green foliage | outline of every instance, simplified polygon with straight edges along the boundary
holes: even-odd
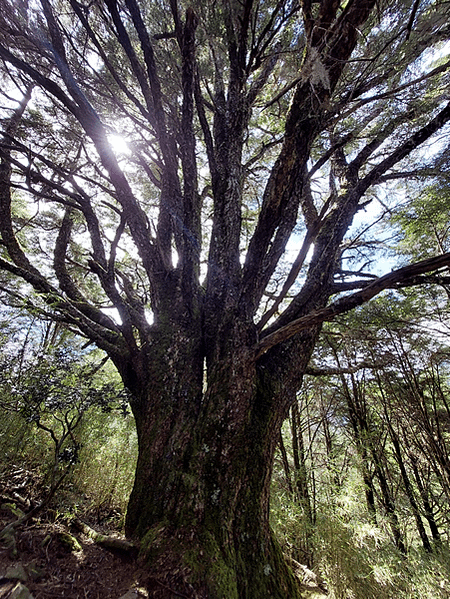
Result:
[[[392,222],[398,229],[400,240],[396,247],[397,252],[409,258],[422,259],[441,253],[448,252],[450,248],[450,231],[448,217],[450,205],[450,190],[447,179],[442,175],[440,181],[426,188],[419,194],[394,213],[392,217]]]
[[[305,563],[303,550],[308,540],[313,570],[323,576],[328,585],[331,599],[392,599],[448,599],[450,591],[448,486],[448,458],[450,447],[450,402],[447,297],[439,289],[426,287],[386,293],[367,305],[327,326],[314,355],[311,372],[298,396],[298,435],[302,435],[306,454],[307,478],[314,517],[312,527],[295,494],[286,489],[285,467],[277,461],[273,479],[272,523],[285,551],[295,559]],[[287,427],[284,432],[288,463],[292,481],[298,476]],[[368,480],[372,486],[372,504],[368,501]],[[422,523],[428,547],[420,533],[419,519]],[[398,537],[405,548],[399,548]]]
[[[426,555],[419,551],[413,549],[406,558],[394,549],[387,535],[379,528],[367,523],[345,517],[331,510],[319,519],[317,525],[317,566],[328,583],[330,590],[330,599],[350,599],[364,597],[371,599],[438,599],[447,598],[450,581],[450,569],[447,555],[440,554]]]
[[[89,510],[95,512],[98,519],[113,517],[117,509],[122,516],[125,512],[133,482],[137,455],[137,441],[134,420],[130,415],[124,416],[117,413],[108,414],[95,407],[90,413],[89,419],[85,419],[81,426],[80,435],[82,446],[79,456],[79,463],[73,472],[71,479],[73,484],[72,497],[75,504],[80,504],[80,497],[86,497],[85,502]],[[119,524],[123,523],[120,517]]]
[[[137,447],[134,421],[128,410],[129,395],[120,382],[114,370],[107,365],[96,350],[84,349],[67,333],[49,328],[42,339],[39,325],[15,314],[17,321],[3,322],[3,351],[1,357],[2,366],[0,378],[0,451],[2,468],[20,464],[39,473],[51,488],[62,475],[67,478],[57,500],[71,506],[95,511],[104,518],[115,508],[124,513],[133,479]],[[28,325],[28,334],[22,333],[24,324]]]
[[[314,570],[326,581],[330,599],[393,599],[448,599],[450,587],[450,554],[448,548],[441,547],[432,554],[427,554],[417,548],[410,548],[407,558],[394,548],[388,530],[388,523],[382,518],[378,526],[371,523],[368,514],[362,507],[362,481],[355,475],[340,491],[319,507],[313,533],[314,555]],[[297,549],[302,546],[306,534],[310,534],[298,503],[285,493],[275,488],[272,497],[272,507],[271,522],[285,552],[296,559],[300,556]]]
[[[53,458],[53,452],[46,434],[34,427],[29,423],[18,413],[2,410],[0,422],[0,447],[1,465],[8,468],[14,464],[26,464],[28,468],[43,470],[47,470]]]
[[[313,531],[306,518],[302,507],[285,491],[279,488],[275,485],[273,488],[271,502],[271,524],[275,532],[277,538],[285,554],[289,556],[303,564],[307,561],[307,556],[304,548]]]

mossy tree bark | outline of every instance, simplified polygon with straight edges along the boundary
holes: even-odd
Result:
[[[387,7],[373,0],[278,2],[206,2],[194,10],[180,0],[171,2],[43,0],[38,4],[0,0],[0,58],[10,80],[35,88],[36,108],[22,119],[23,107],[8,113],[0,150],[2,179],[0,183],[0,268],[7,274],[10,293],[47,318],[54,318],[77,330],[107,352],[131,393],[139,445],[136,477],[127,515],[127,532],[141,540],[153,596],[251,599],[296,597],[300,594],[268,527],[269,488],[274,452],[281,426],[295,398],[323,322],[366,301],[384,289],[422,282],[421,275],[449,266],[447,254],[393,272],[369,283],[353,272],[346,281],[341,266],[345,236],[369,189],[393,175],[397,165],[450,121],[450,108],[439,91],[445,64],[411,80],[422,51],[447,36],[440,1],[414,8],[419,40],[407,41],[415,35],[406,2]],[[281,263],[288,241],[304,231],[302,246],[287,275]],[[130,137],[129,155],[116,153],[109,134],[122,129]],[[30,204],[28,219],[13,202],[16,188]],[[333,293],[359,290],[330,304]],[[320,186],[311,184],[321,169]],[[418,101],[419,87],[428,101]],[[46,232],[44,245],[36,231]]]
[[[204,357],[192,347],[201,341],[189,342],[189,331],[179,325],[167,324],[167,331],[146,354],[145,383],[133,372],[136,383],[132,406],[136,419],[139,442],[139,453],[135,482],[128,507],[126,525],[128,534],[141,539],[143,557],[149,572],[149,586],[154,596],[169,597],[171,593],[208,598],[301,597],[298,583],[286,566],[269,526],[269,491],[273,458],[281,424],[286,416],[290,403],[285,388],[274,375],[269,375],[270,363],[266,358],[256,363],[254,355],[256,327],[234,316],[227,324],[228,333],[217,338],[213,353],[222,355],[209,369],[204,380]],[[174,354],[172,341],[176,336],[180,341]],[[306,366],[308,353],[302,355]]]

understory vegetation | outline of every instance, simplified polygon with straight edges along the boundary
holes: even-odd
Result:
[[[324,331],[301,391],[285,425],[273,481],[272,504],[272,523],[285,550],[294,559],[309,566],[326,580],[331,597],[338,599],[367,598],[380,599],[401,598],[418,599],[450,596],[450,562],[449,539],[450,520],[448,459],[450,438],[449,336],[446,293],[428,290],[386,294],[348,318],[336,322]]]
[[[10,558],[25,569],[42,560],[41,583],[22,577],[34,599],[123,599],[142,587],[142,599],[450,599],[450,94],[450,0],[281,0],[0,0],[0,599],[10,582]],[[105,549],[111,551],[100,574],[96,567]]]
[[[43,493],[56,488],[58,509],[95,513],[97,520],[115,518],[115,526],[123,527],[123,518],[133,481],[137,450],[135,426],[127,404],[127,394],[114,372],[97,350],[84,348],[56,326],[47,323],[41,324],[13,313],[9,309],[7,322],[3,320],[2,374],[0,378],[0,404],[2,411],[0,426],[0,467],[4,472],[18,465],[39,474]]]
[[[373,598],[428,599],[450,597],[450,523],[448,455],[450,448],[450,392],[447,312],[444,294],[410,291],[386,295],[348,317],[337,321],[324,330],[303,385],[282,432],[273,474],[271,497],[271,523],[282,548],[293,568],[301,566],[304,577],[317,575],[318,584],[333,599]],[[50,506],[65,522],[77,517],[110,530],[123,531],[127,502],[132,487],[138,443],[133,418],[126,406],[126,392],[99,351],[81,345],[73,336],[51,324],[42,325],[8,308],[8,321],[3,321],[0,440],[0,477],[19,467],[34,474],[27,491],[30,500],[50,494],[56,480],[59,484]]]

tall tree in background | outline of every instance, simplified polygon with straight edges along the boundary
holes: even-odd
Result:
[[[127,513],[127,532],[141,539],[142,553],[148,557],[149,587],[154,596],[250,598],[300,596],[271,533],[268,521],[271,468],[279,431],[298,390],[323,321],[364,302],[387,287],[419,283],[422,274],[436,272],[450,264],[447,253],[381,277],[356,277],[342,263],[359,242],[345,239],[356,214],[371,200],[378,185],[447,168],[449,61],[442,57],[449,37],[450,8],[447,2],[320,1],[227,1],[206,3],[194,9],[182,1],[95,0],[86,4],[78,0],[0,1],[0,48],[4,77],[4,133],[1,144],[0,211],[2,289],[79,331],[109,354],[130,392],[140,446],[136,477]],[[350,289],[356,292],[329,304],[332,295]],[[289,261],[286,247],[298,248],[296,259]],[[439,138],[436,152],[422,148]],[[127,143],[127,151],[118,149],[119,134]]]

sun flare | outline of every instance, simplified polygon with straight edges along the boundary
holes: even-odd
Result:
[[[112,134],[108,136],[108,140],[115,154],[120,155],[129,155],[131,151],[128,143],[126,139],[122,136],[118,134]]]

